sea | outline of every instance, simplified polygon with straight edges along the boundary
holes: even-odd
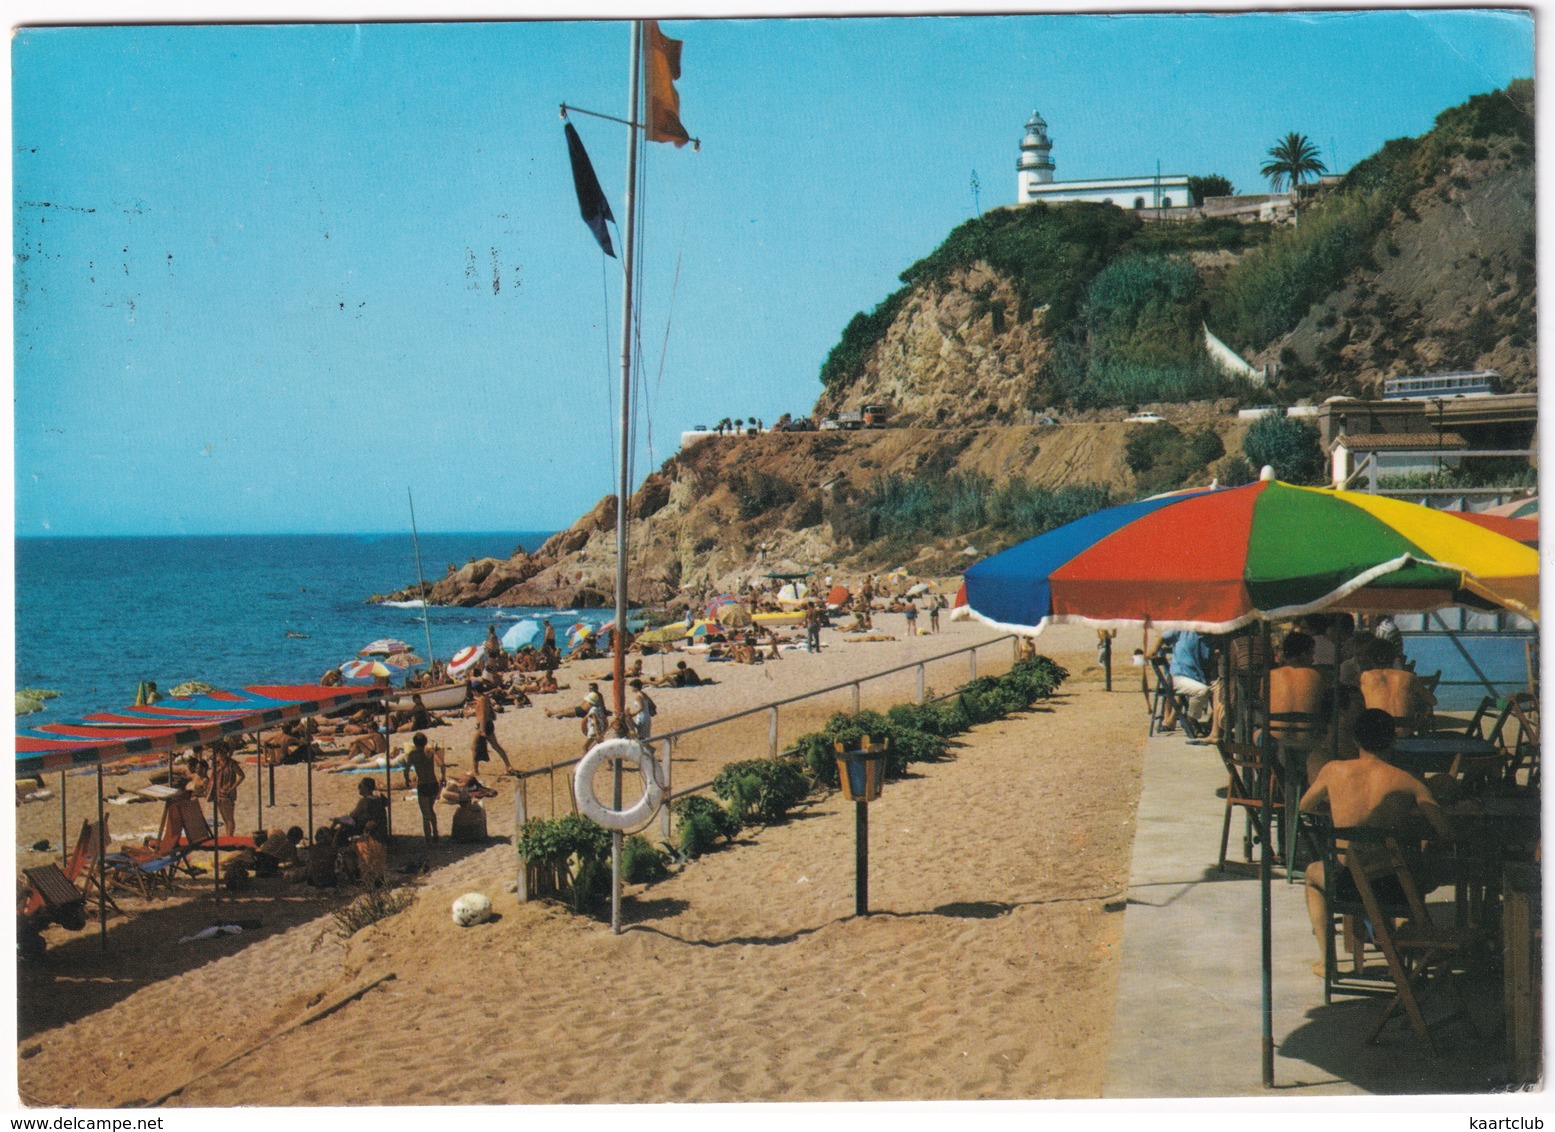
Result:
[[[613,611],[596,609],[430,607],[424,618],[420,605],[367,604],[367,597],[412,586],[417,577],[415,546],[409,534],[26,538],[16,539],[16,686],[59,691],[43,710],[18,720],[25,726],[130,705],[141,680],[154,680],[163,693],[188,680],[200,680],[224,689],[259,684],[311,683],[379,638],[399,638],[425,658],[428,627],[433,654],[446,661],[458,649],[484,641],[489,624],[501,635],[513,622],[528,617],[555,623],[560,639],[574,623],[603,624]],[[421,562],[430,583],[473,558],[510,556],[517,547],[532,552],[551,532],[424,533],[420,538]]]

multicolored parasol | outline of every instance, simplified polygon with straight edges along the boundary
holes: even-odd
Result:
[[[347,680],[365,680],[404,675],[405,669],[378,659],[369,658],[352,660],[341,665],[339,669],[343,678]]]
[[[1267,478],[1240,488],[1206,490],[1141,501],[1099,511],[981,561],[966,571],[965,588],[970,615],[1001,628],[1031,634],[1052,621],[1111,627],[1133,625],[1226,633],[1258,619],[1282,619],[1321,609],[1423,611],[1455,604],[1507,608],[1538,619],[1538,553],[1517,542],[1457,516],[1387,497],[1290,485]]]
[[[400,639],[379,639],[359,650],[358,655],[362,657],[375,656],[388,656],[396,653],[412,651],[412,646]]]
[[[456,652],[452,657],[447,668],[449,675],[455,678],[459,678],[485,656],[485,647],[484,643],[476,645],[468,646]]]

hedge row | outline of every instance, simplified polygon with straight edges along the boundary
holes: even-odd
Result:
[[[935,703],[895,705],[884,714],[870,710],[834,714],[822,730],[801,736],[795,743],[798,755],[813,779],[828,786],[836,785],[835,743],[842,743],[845,749],[856,749],[865,735],[876,741],[884,740],[888,748],[886,779],[901,778],[910,764],[942,759],[948,747],[947,740],[975,725],[1004,717],[1052,694],[1069,674],[1049,658],[1039,656],[1017,662],[1005,675],[979,677],[961,686],[954,697]]]
[[[866,736],[888,746],[887,779],[903,777],[909,765],[944,758],[949,738],[977,724],[1002,718],[1052,694],[1069,674],[1049,658],[1039,656],[1017,662],[1004,676],[982,676],[961,686],[954,697],[937,703],[897,705],[884,712],[835,713],[822,730],[799,737],[793,758],[747,760],[725,766],[712,781],[711,790],[722,803],[698,794],[681,798],[671,806],[677,834],[676,852],[690,860],[733,838],[747,825],[778,823],[818,785],[836,786],[835,743],[856,750]],[[593,910],[608,896],[610,833],[576,813],[553,819],[530,818],[519,831],[518,854],[528,863],[551,863],[567,869],[575,911]],[[668,855],[635,834],[623,844],[623,877],[629,883],[648,883],[667,875]]]

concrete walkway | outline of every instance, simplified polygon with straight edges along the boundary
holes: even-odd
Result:
[[[1228,780],[1216,748],[1189,744],[1176,734],[1153,737],[1147,747],[1127,901],[1121,971],[1104,1094],[1105,1098],[1477,1093],[1500,1089],[1511,1076],[1499,1016],[1499,985],[1490,979],[1466,988],[1482,1036],[1476,1040],[1460,1023],[1443,1027],[1434,1034],[1440,1053],[1435,1059],[1403,1021],[1391,1021],[1377,1047],[1363,1042],[1384,1002],[1374,998],[1340,998],[1324,1006],[1321,981],[1310,969],[1320,952],[1310,929],[1300,877],[1291,885],[1276,868],[1273,895],[1273,983],[1275,1088],[1265,1091],[1261,1079],[1261,983],[1258,872],[1242,862],[1240,812],[1234,816],[1226,871],[1216,869],[1224,802],[1216,794]]]

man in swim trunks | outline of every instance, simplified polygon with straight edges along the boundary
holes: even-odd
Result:
[[[438,829],[435,803],[442,787],[435,760],[427,744],[427,738],[424,733],[417,732],[413,737],[408,759],[410,768],[415,772],[418,804],[422,815],[424,836],[432,845],[438,842]]]
[[[495,709],[490,696],[485,693],[475,695],[474,712],[477,725],[477,734],[485,739],[487,746],[496,751],[502,760],[508,773],[512,774],[514,769],[507,753],[495,736]]]
[[[1331,761],[1323,766],[1301,800],[1300,811],[1311,813],[1327,810],[1335,828],[1366,826],[1398,831],[1418,811],[1440,834],[1449,832],[1448,821],[1422,781],[1385,761],[1394,746],[1395,722],[1391,714],[1377,709],[1367,709],[1358,715],[1352,731],[1357,749],[1356,758]],[[1324,945],[1327,915],[1324,896],[1325,877],[1323,861],[1308,863],[1305,872],[1306,896],[1312,927],[1322,949]],[[1386,901],[1397,879],[1389,868],[1379,884],[1379,895]],[[1347,874],[1334,878],[1337,892],[1348,886],[1353,893],[1353,880]],[[1326,957],[1312,968],[1321,976]]]

